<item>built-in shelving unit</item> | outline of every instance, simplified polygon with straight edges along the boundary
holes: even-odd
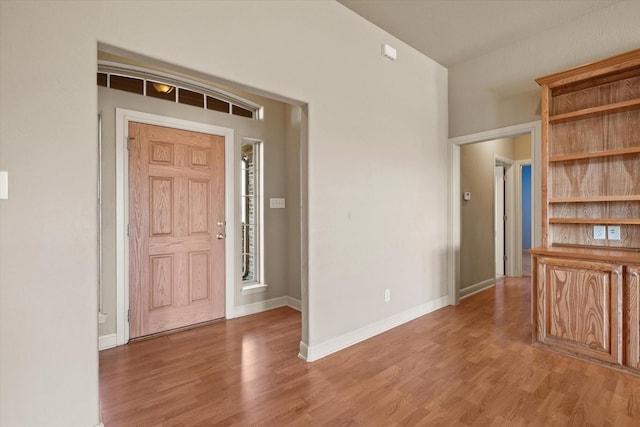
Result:
[[[542,176],[543,182],[543,237],[545,246],[570,245],[622,248],[640,248],[640,51],[635,51],[602,62],[537,79],[542,88],[543,130]],[[619,240],[609,239],[594,239],[594,225],[617,225],[621,227]]]
[[[622,55],[538,79],[542,89],[542,212],[543,246],[530,251],[533,256],[532,283],[532,320],[534,344],[640,375],[640,49]]]

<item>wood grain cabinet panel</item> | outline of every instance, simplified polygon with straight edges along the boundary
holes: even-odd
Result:
[[[616,364],[622,364],[622,282],[622,265],[587,261],[556,258],[542,258],[537,261],[538,323],[538,342],[566,352]]]
[[[625,281],[624,285],[625,309],[625,344],[626,348],[625,357],[625,365],[636,370],[640,370],[640,275],[640,266],[635,265],[626,267]]]

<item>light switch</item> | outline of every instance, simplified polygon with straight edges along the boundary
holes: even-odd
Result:
[[[0,199],[5,200],[9,198],[8,193],[8,172],[6,171],[0,171]]]
[[[285,199],[283,198],[270,198],[270,208],[282,209],[285,208]]]
[[[619,240],[621,239],[620,230],[620,226],[608,226],[608,239],[611,240]]]

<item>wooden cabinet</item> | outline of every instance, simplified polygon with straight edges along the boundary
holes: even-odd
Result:
[[[625,268],[624,295],[624,315],[625,329],[624,333],[625,337],[625,365],[633,369],[640,371],[640,266],[636,265],[632,265]]]
[[[612,249],[584,249],[561,247],[533,249],[532,290],[532,309],[533,343],[539,346],[611,366],[630,370],[640,375],[640,251],[623,251]]]
[[[540,346],[635,372],[640,374],[640,190],[640,49],[598,62],[537,79],[541,87],[542,135],[542,247],[533,249],[532,307],[533,341]],[[595,225],[606,230],[603,237],[596,234]],[[609,233],[608,226],[619,228],[619,233]]]
[[[592,261],[545,257],[540,257],[536,263],[537,277],[536,332],[536,342],[573,354],[615,364],[622,364],[622,265]]]

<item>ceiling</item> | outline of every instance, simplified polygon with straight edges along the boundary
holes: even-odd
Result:
[[[451,68],[457,64],[527,38],[623,0],[337,0],[341,3],[374,24],[446,67]]]

